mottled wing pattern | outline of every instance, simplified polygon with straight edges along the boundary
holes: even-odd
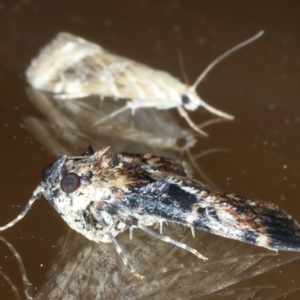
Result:
[[[0,228],[1,232],[15,224],[23,218],[42,193],[49,202],[70,227],[80,233],[88,239],[98,243],[111,243],[125,264],[135,276],[141,279],[145,277],[135,271],[124,254],[115,237],[128,228],[132,229],[136,227],[159,239],[186,250],[204,260],[208,259],[191,247],[162,234],[162,226],[159,234],[148,227],[154,224],[162,224],[168,221],[213,233],[225,237],[275,250],[281,250],[300,251],[300,225],[275,205],[261,201],[248,199],[232,194],[222,194],[214,191],[202,183],[188,177],[182,165],[177,160],[151,155],[139,155],[123,153],[110,153],[108,147],[94,153],[91,147],[80,157],[72,157],[62,156],[54,163],[43,169],[42,175],[43,179],[34,192],[25,208],[16,218]]]
[[[184,177],[176,176],[171,173],[165,173],[153,178],[153,182],[141,182],[127,185],[127,190],[123,192],[122,196],[123,200],[118,206],[125,207],[129,210],[145,215],[155,216],[167,220],[192,227],[222,236],[275,250],[300,250],[300,228],[299,224],[283,211],[273,204],[261,201],[248,199],[234,194],[221,194],[212,190],[208,187],[195,180]]]
[[[55,174],[57,167],[54,168],[51,178],[61,178],[65,173],[74,172],[81,178],[81,185],[73,192],[67,195],[60,189],[59,180],[56,180],[49,190],[51,195],[44,191],[44,195],[61,214],[69,225],[74,228],[92,240],[105,241],[105,232],[113,232],[114,236],[128,227],[141,227],[144,231],[146,226],[167,221],[174,222],[229,238],[275,250],[283,250],[300,251],[300,228],[297,222],[292,220],[290,216],[273,204],[257,200],[252,200],[233,194],[222,194],[191,178],[187,177],[181,163],[173,159],[150,155],[139,155],[123,153],[108,153],[109,147],[104,149],[81,159],[67,159],[63,172],[59,171]],[[71,212],[77,214],[72,216]],[[78,219],[80,227],[78,230]]]

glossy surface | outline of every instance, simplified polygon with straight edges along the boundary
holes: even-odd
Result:
[[[225,148],[231,151],[214,153],[199,159],[198,163],[209,178],[223,191],[232,192],[274,203],[300,221],[299,179],[300,175],[300,128],[300,51],[299,26],[300,4],[296,1],[286,1],[279,4],[272,1],[229,1],[221,5],[219,1],[168,1],[160,1],[155,4],[149,1],[134,1],[124,4],[119,1],[69,1],[54,4],[50,1],[8,1],[0,3],[0,61],[1,65],[0,80],[1,177],[0,219],[1,225],[15,217],[26,204],[32,192],[40,181],[40,172],[45,164],[56,159],[55,155],[64,155],[66,149],[73,155],[81,154],[88,144],[95,144],[93,138],[87,139],[84,147],[66,142],[55,149],[49,149],[45,144],[50,138],[42,137],[40,142],[31,131],[24,128],[29,115],[50,122],[28,99],[25,93],[26,85],[24,72],[30,61],[59,31],[68,31],[104,46],[114,52],[170,73],[177,77],[183,77],[180,72],[177,49],[182,51],[186,72],[191,83],[211,61],[234,45],[263,29],[266,33],[261,39],[232,55],[217,66],[197,89],[200,96],[210,104],[235,116],[235,121],[217,124],[204,129],[211,135],[208,139],[199,138],[196,146],[192,150],[194,155],[211,148]],[[66,232],[67,226],[45,200],[36,203],[24,219],[3,234],[21,253],[29,278],[38,290],[44,282],[46,273],[60,249],[56,244],[58,238]],[[255,286],[281,284],[279,295],[289,294],[285,299],[298,299],[300,294],[288,292],[299,288],[300,265],[297,261],[252,280]],[[211,251],[220,259],[231,253],[235,255],[245,255],[256,251],[247,244],[241,246],[211,235],[204,235],[197,231],[197,237],[205,237],[204,245]],[[21,288],[20,276],[14,258],[4,245],[0,245],[0,267]],[[189,116],[198,123],[210,117],[207,112],[198,110]],[[0,278],[1,295],[5,295],[5,299],[14,299],[5,281]],[[185,129],[189,128],[175,110],[170,113]],[[131,147],[126,148],[121,144],[113,151],[133,151]],[[284,259],[293,253],[278,255],[278,261]],[[274,290],[270,289],[267,294],[271,300]],[[64,139],[65,131],[55,131]],[[246,287],[241,282],[236,285],[237,289]],[[188,240],[194,241],[190,234]]]

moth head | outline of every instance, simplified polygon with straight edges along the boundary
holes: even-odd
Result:
[[[59,157],[55,163],[53,164],[48,164],[43,168],[42,173],[42,178],[43,194],[45,197],[50,203],[54,196],[54,195],[59,189],[61,179],[64,175],[65,172],[64,165],[66,161],[67,157],[66,155]]]
[[[181,101],[182,105],[185,109],[193,111],[197,109],[200,105],[201,106],[211,113],[226,119],[227,119],[231,120],[235,118],[233,116],[215,108],[204,101],[199,97],[196,91],[197,81],[194,85],[189,87],[187,91],[181,95]]]
[[[184,92],[181,96],[181,103],[182,105],[185,109],[193,111],[197,109],[201,104],[201,100],[195,91],[190,90],[185,93]]]
[[[81,178],[75,171],[71,171],[65,164],[66,160],[66,156],[62,156],[53,164],[48,164],[43,168],[42,173],[42,177],[44,188],[44,196],[49,200],[57,194],[59,190],[63,193],[69,194],[74,192],[80,187],[81,183]]]

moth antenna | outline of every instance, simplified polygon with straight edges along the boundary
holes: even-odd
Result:
[[[0,231],[3,231],[13,226],[24,217],[31,207],[35,201],[39,199],[41,195],[41,189],[40,184],[34,191],[30,199],[25,207],[21,213],[14,219],[5,225],[0,227]]]
[[[131,265],[126,257],[123,252],[117,241],[111,233],[112,232],[107,232],[106,234],[108,235],[112,242],[112,244],[117,253],[119,254],[124,264],[125,265],[130,269],[131,273],[137,277],[138,278],[142,280],[146,279],[144,278],[146,277],[142,275],[138,273],[137,273]]]
[[[262,30],[254,36],[239,44],[230,49],[216,59],[210,64],[208,66],[201,74],[197,79],[194,84],[190,87],[191,90],[195,90],[196,89],[198,85],[203,79],[210,71],[210,70],[222,60],[234,52],[243,47],[251,43],[261,37],[264,33],[264,31]]]
[[[183,76],[185,82],[188,87],[190,85],[189,82],[187,75],[185,71],[183,58],[182,53],[180,49],[177,49],[177,51],[179,62],[180,70]]]
[[[185,250],[190,252],[195,255],[199,258],[205,261],[208,259],[196,250],[182,243],[170,238],[170,237],[162,235],[154,231],[153,231],[146,226],[139,224],[139,226],[138,227],[146,232],[151,235],[165,242],[170,243]]]
[[[27,300],[28,299],[33,299],[31,295],[32,295],[31,289],[32,287],[32,285],[28,279],[26,275],[26,273],[25,268],[20,255],[17,251],[13,246],[12,244],[7,241],[4,237],[0,236],[0,240],[5,244],[6,244],[11,251],[15,257],[17,261],[17,263],[21,273],[24,290],[24,292]]]
[[[11,280],[4,272],[0,270],[0,276],[2,276],[6,281],[9,285],[17,300],[21,300],[21,298],[18,290],[16,286]]]

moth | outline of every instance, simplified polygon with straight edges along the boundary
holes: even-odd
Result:
[[[194,249],[185,244],[163,235],[161,226],[165,222],[174,222],[195,229],[203,230],[221,236],[273,250],[300,251],[300,226],[290,216],[273,204],[261,201],[249,199],[233,194],[222,194],[213,190],[200,182],[187,176],[181,163],[174,159],[147,154],[111,153],[108,146],[95,152],[90,146],[83,156],[76,157],[60,156],[54,164],[47,165],[43,170],[42,174],[43,180],[34,191],[28,203],[22,212],[13,220],[0,228],[0,232],[14,225],[23,218],[33,204],[42,194],[70,227],[96,243],[111,243],[124,262],[133,274],[139,278],[144,278],[129,263],[122,251],[116,239],[118,234],[129,228],[131,237],[133,228],[138,228],[153,236],[166,242],[171,243],[188,251],[205,261],[207,258]],[[153,224],[160,224],[160,232],[150,229]]]
[[[234,117],[213,107],[201,99],[196,92],[197,86],[215,65],[230,54],[259,38],[264,33],[261,31],[254,36],[230,49],[211,63],[196,80],[193,85],[189,86],[179,81],[167,72],[156,70],[130,59],[113,54],[98,45],[68,33],[59,33],[40,53],[32,62],[26,72],[27,80],[32,87],[57,94],[61,98],[69,99],[96,95],[127,100],[126,105],[94,123],[95,126],[129,109],[134,113],[136,109],[152,107],[160,110],[164,110],[176,107],[181,115],[194,130],[201,134],[208,135],[190,119],[187,111],[195,111],[200,105],[210,112],[220,117],[232,120]]]

